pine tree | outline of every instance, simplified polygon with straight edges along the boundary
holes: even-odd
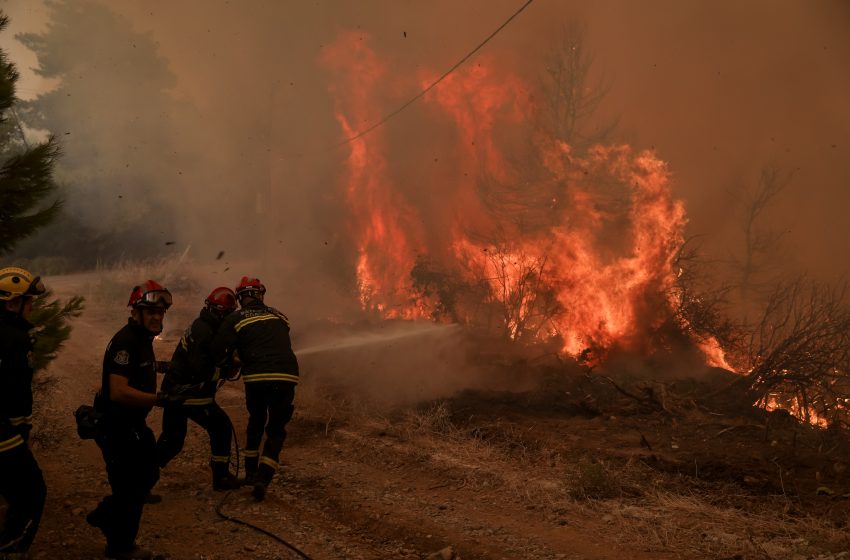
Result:
[[[8,60],[4,51],[0,50],[0,162],[0,251],[0,258],[9,253],[19,241],[47,225],[57,218],[63,203],[58,198],[48,201],[56,191],[56,185],[53,179],[53,168],[59,153],[58,146],[52,137],[46,141],[31,146],[26,140],[14,113],[15,87],[18,75],[14,65]],[[68,320],[79,315],[83,308],[83,298],[75,296],[65,303],[58,300],[50,300],[49,293],[36,299],[31,319],[40,333],[35,350],[36,369],[41,369],[56,357],[56,352],[64,341],[68,339],[71,329]],[[7,26],[8,18],[0,11],[0,33]],[[1,267],[17,263],[3,263]]]
[[[0,170],[0,255],[10,252],[19,240],[32,234],[52,221],[57,217],[62,204],[58,199],[45,205],[44,201],[56,192],[56,185],[53,180],[52,170],[59,151],[53,138],[33,146],[27,145],[22,136],[17,142],[12,133],[16,125],[13,107],[15,100],[15,86],[18,76],[14,64],[8,61],[5,52],[0,51],[0,125],[4,130],[0,152],[4,158]],[[0,13],[0,33],[7,26],[8,18]]]
[[[174,239],[176,217],[173,197],[175,192],[185,193],[198,186],[185,172],[187,146],[180,141],[200,118],[187,103],[171,94],[177,82],[151,33],[141,33],[108,2],[89,0],[54,0],[44,5],[49,24],[37,32],[17,34],[15,39],[37,56],[36,74],[50,81],[53,87],[18,105],[18,115],[28,129],[55,131],[63,141],[62,156],[55,171],[67,209],[62,218],[19,246],[15,254],[25,257],[37,256],[68,260],[66,267],[82,269],[134,259],[157,258],[173,251],[165,242]],[[188,114],[197,115],[187,121]]]

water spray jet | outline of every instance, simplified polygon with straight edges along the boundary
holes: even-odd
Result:
[[[460,326],[456,324],[447,325],[443,324],[428,323],[423,325],[411,324],[413,328],[407,329],[407,325],[402,329],[396,329],[396,332],[379,333],[371,332],[345,336],[333,340],[310,346],[306,348],[294,350],[297,356],[301,356],[347,349],[384,343],[413,337],[455,332]]]

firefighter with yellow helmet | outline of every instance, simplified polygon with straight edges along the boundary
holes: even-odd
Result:
[[[0,269],[0,474],[0,493],[8,505],[5,522],[0,535],[0,554],[26,553],[35,538],[45,503],[46,487],[40,468],[28,445],[29,434],[32,426],[32,394],[34,325],[28,321],[35,298],[46,291],[39,277],[22,268],[7,267]]]

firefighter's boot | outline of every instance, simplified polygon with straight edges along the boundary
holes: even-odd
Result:
[[[255,483],[257,479],[258,465],[259,460],[258,457],[245,457],[245,481],[244,481],[246,485],[251,485]]]
[[[213,489],[216,491],[226,491],[236,489],[241,486],[241,482],[234,475],[230,473],[228,463],[224,462],[212,461],[211,465],[213,480]]]
[[[254,484],[253,488],[251,493],[256,501],[262,501],[264,500],[267,488],[267,483],[258,479]]]
[[[262,463],[259,467],[255,480],[252,492],[252,496],[258,501],[262,501],[264,499],[268,485],[271,481],[274,475],[275,470],[266,463]]]

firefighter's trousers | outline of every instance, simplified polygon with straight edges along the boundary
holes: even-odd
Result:
[[[105,460],[108,480],[112,490],[112,495],[104,497],[95,510],[89,516],[90,522],[100,528],[106,537],[108,550],[114,553],[124,552],[132,549],[139,529],[145,499],[159,478],[159,471],[156,455],[156,442],[152,431],[145,425],[138,426],[119,426],[111,427],[96,440]]]
[[[0,493],[8,505],[4,527],[0,533],[0,554],[7,552],[17,553],[26,552],[32,543],[38,529],[46,497],[46,488],[42,473],[27,443],[22,443],[0,453]]]
[[[278,467],[279,456],[286,437],[286,424],[291,420],[294,410],[295,383],[280,381],[258,381],[245,384],[247,410],[249,414],[246,447],[244,453],[247,476],[256,476],[259,481],[267,483],[271,480]],[[266,440],[260,453],[260,445],[265,430]]]
[[[187,424],[190,419],[200,426],[208,433],[213,463],[229,463],[233,427],[231,421],[226,413],[216,402],[212,402],[200,405],[183,405],[164,408],[163,412],[162,431],[157,441],[157,455],[160,468],[164,467],[182,450],[187,432]]]

